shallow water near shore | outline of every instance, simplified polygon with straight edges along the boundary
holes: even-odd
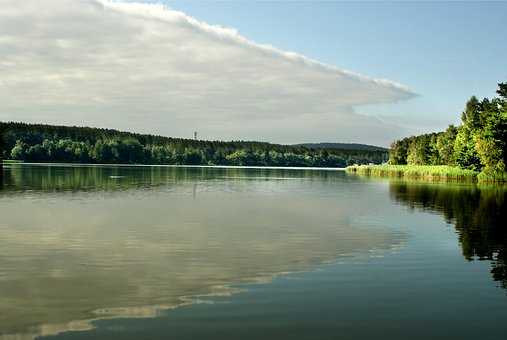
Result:
[[[0,340],[45,338],[64,339],[238,339],[284,339],[399,339],[414,338],[499,339],[507,335],[507,324],[498,321],[507,319],[507,232],[505,226],[505,188],[454,183],[427,183],[382,179],[368,179],[333,170],[151,167],[77,166],[11,164],[5,167],[0,194]]]

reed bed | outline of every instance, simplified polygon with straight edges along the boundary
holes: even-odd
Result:
[[[479,173],[472,170],[462,169],[458,167],[448,166],[406,165],[355,165],[347,167],[348,172],[356,173],[362,175],[372,176],[416,178],[432,180],[471,181],[477,181]]]

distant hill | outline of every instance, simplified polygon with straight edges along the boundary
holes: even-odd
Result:
[[[320,143],[304,143],[294,145],[296,146],[302,146],[313,149],[329,149],[346,150],[350,150],[379,151],[383,151],[387,152],[388,150],[387,148],[376,146],[364,144],[352,143],[331,143],[324,142]]]

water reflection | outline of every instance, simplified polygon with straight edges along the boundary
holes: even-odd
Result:
[[[246,170],[241,168],[158,166],[91,166],[81,165],[77,166],[69,165],[32,165],[10,164],[4,166],[4,189],[13,192],[22,192],[28,190],[40,192],[79,191],[117,191],[135,188],[144,188],[158,186],[164,186],[186,181],[201,180],[227,180],[233,182],[242,182],[246,180],[263,180],[267,181],[296,179],[315,180],[321,182],[336,179],[336,171],[295,170],[291,169],[270,169],[254,168]],[[195,190],[197,190],[197,183],[195,183]]]
[[[458,234],[464,257],[470,261],[475,259],[492,261],[491,273],[494,280],[498,282],[503,288],[507,288],[507,230],[506,226],[507,210],[506,202],[507,192],[506,187],[492,186],[474,186],[454,184],[432,184],[397,182],[391,182],[390,187],[391,196],[395,201],[400,202],[412,208],[434,211],[441,213],[449,223],[454,225]]]
[[[0,243],[2,247],[0,258],[0,338],[7,339],[13,334],[27,338],[58,333],[67,330],[84,330],[92,327],[91,319],[116,317],[149,317],[157,315],[161,310],[188,303],[200,296],[232,293],[231,284],[271,280],[273,276],[288,272],[307,270],[336,259],[390,249],[404,241],[404,235],[381,225],[371,228],[352,219],[362,198],[342,195],[337,188],[348,180],[344,175],[316,171],[266,170],[142,167],[77,167],[13,165],[5,169],[4,187],[0,194]]]

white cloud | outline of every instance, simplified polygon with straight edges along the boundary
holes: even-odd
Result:
[[[355,108],[361,105],[394,102],[412,97],[413,93],[402,85],[386,80],[373,79],[318,62],[301,55],[250,41],[233,29],[210,25],[160,5],[87,0],[24,0],[0,0],[0,120],[9,120],[98,126],[186,137],[198,129],[200,136],[215,139],[255,139],[286,142],[351,140],[385,144],[397,134],[396,128],[373,118],[357,114]]]

